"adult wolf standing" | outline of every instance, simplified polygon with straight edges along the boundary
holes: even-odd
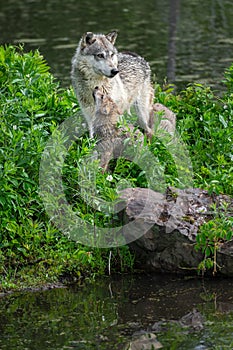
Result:
[[[96,86],[100,88],[108,94],[116,104],[121,112],[127,111],[130,113],[131,106],[134,106],[138,117],[139,124],[150,138],[152,133],[154,113],[153,108],[154,90],[151,83],[151,71],[149,65],[143,58],[136,54],[128,52],[119,53],[114,45],[117,37],[117,31],[112,31],[106,35],[89,32],[85,33],[80,41],[72,61],[72,69],[71,76],[73,85],[82,111],[88,124],[90,135],[93,138],[93,123],[95,116],[95,106],[92,94]]]

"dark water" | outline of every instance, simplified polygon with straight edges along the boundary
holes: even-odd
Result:
[[[55,289],[43,292],[26,292],[21,294],[0,298],[0,349],[15,350],[23,350],[94,349],[126,349],[133,336],[139,336],[138,332],[145,331],[151,332],[157,321],[177,320],[196,308],[204,317],[202,330],[191,329],[168,326],[162,331],[156,331],[157,338],[165,350],[178,349],[188,350],[221,349],[233,349],[233,280],[215,281],[185,280],[167,276],[127,276],[97,281],[93,284],[65,289]]]
[[[39,48],[51,67],[52,71],[65,87],[70,85],[70,62],[80,37],[85,31],[106,32],[112,29],[118,29],[120,33],[117,43],[119,49],[133,50],[142,55],[150,62],[155,79],[162,83],[165,78],[181,87],[190,82],[199,82],[206,83],[216,88],[220,87],[224,71],[233,61],[233,0],[162,0],[111,0],[93,0],[49,0],[45,1],[31,0],[20,1],[14,0],[0,0],[0,43],[25,43],[25,49],[32,49]]]

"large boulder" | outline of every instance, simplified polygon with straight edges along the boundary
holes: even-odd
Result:
[[[204,257],[202,253],[195,250],[196,236],[201,225],[214,217],[213,209],[213,205],[220,210],[228,202],[229,215],[232,215],[233,209],[233,198],[223,195],[209,195],[207,191],[200,189],[188,189],[184,190],[171,188],[163,195],[147,188],[126,188],[121,193],[121,198],[126,201],[125,216],[125,222],[129,222],[133,220],[137,223],[137,228],[145,232],[144,227],[148,228],[147,232],[137,239],[133,241],[134,232],[127,232],[127,240],[132,242],[129,247],[135,252],[136,257],[136,261],[140,268],[158,272],[181,273],[189,273],[197,271],[197,267]],[[217,260],[218,264],[221,268],[219,272],[224,275],[233,276],[233,242],[232,240],[222,244],[217,254]]]

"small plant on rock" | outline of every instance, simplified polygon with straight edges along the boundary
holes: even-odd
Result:
[[[216,275],[218,267],[220,269],[222,268],[217,263],[217,253],[221,247],[223,243],[232,239],[233,233],[233,217],[227,217],[224,212],[219,214],[219,210],[217,216],[203,225],[202,226],[196,238],[197,242],[195,246],[196,250],[201,250],[204,255],[204,259],[200,263],[198,266],[198,270],[204,274],[207,269],[213,269],[213,275]]]

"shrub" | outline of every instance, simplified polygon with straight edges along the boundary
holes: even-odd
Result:
[[[62,89],[50,73],[46,63],[38,51],[25,53],[23,47],[4,46],[0,48],[0,114],[1,118],[0,133],[0,241],[1,282],[3,287],[12,286],[12,279],[18,288],[21,283],[29,284],[55,280],[99,273],[104,273],[109,270],[109,262],[112,271],[124,271],[133,267],[133,257],[128,248],[101,249],[84,247],[76,242],[72,242],[51,223],[38,192],[39,170],[42,153],[49,137],[57,127],[67,118],[76,114],[79,108],[72,89]],[[169,87],[167,91],[157,86],[156,98],[177,113],[179,134],[187,147],[193,164],[195,185],[208,189],[210,193],[220,193],[233,194],[233,171],[232,162],[233,158],[232,79],[232,66],[225,74],[227,92],[220,98],[210,88],[197,84],[191,85],[175,96]],[[149,152],[154,154],[156,165],[155,174],[151,177],[154,182],[148,183],[144,169],[123,157],[110,162],[110,171],[104,175],[96,162],[96,194],[105,201],[112,202],[118,198],[116,188],[135,187],[149,187],[158,190],[156,181],[162,176],[165,181],[164,185],[182,186],[178,178],[179,169],[173,158],[166,144],[167,140],[154,137],[151,143],[144,139],[145,151],[140,156],[146,160]],[[80,179],[88,186],[85,176],[85,159],[95,146],[95,140],[90,140],[87,135],[83,135],[70,147],[63,169],[63,181],[67,200],[71,203],[75,212],[90,223],[104,227],[118,224],[118,217],[102,213],[98,207],[92,207],[95,198],[88,199],[83,196],[84,185],[80,186]]]
[[[200,84],[192,84],[175,96],[171,92],[167,93],[158,88],[158,100],[171,108],[177,115],[178,123],[177,127],[182,139],[188,148],[194,171],[194,185],[208,190],[211,193],[217,193],[233,194],[233,112],[233,90],[232,80],[228,79],[228,92],[221,97],[215,94],[211,89]],[[232,65],[229,71],[232,73]]]
[[[78,244],[70,241],[57,230],[51,223],[45,212],[43,204],[38,193],[39,169],[41,156],[49,136],[61,122],[78,111],[77,102],[72,90],[60,88],[58,83],[49,72],[49,68],[43,58],[38,51],[24,53],[23,47],[4,46],[0,48],[0,103],[1,107],[0,142],[0,237],[2,284],[7,285],[4,281],[15,280],[18,286],[25,278],[28,284],[54,280],[71,271],[75,275],[95,273],[103,273],[108,263],[108,252],[85,248]],[[122,257],[118,263],[124,265]],[[26,278],[31,275],[31,282]]]

